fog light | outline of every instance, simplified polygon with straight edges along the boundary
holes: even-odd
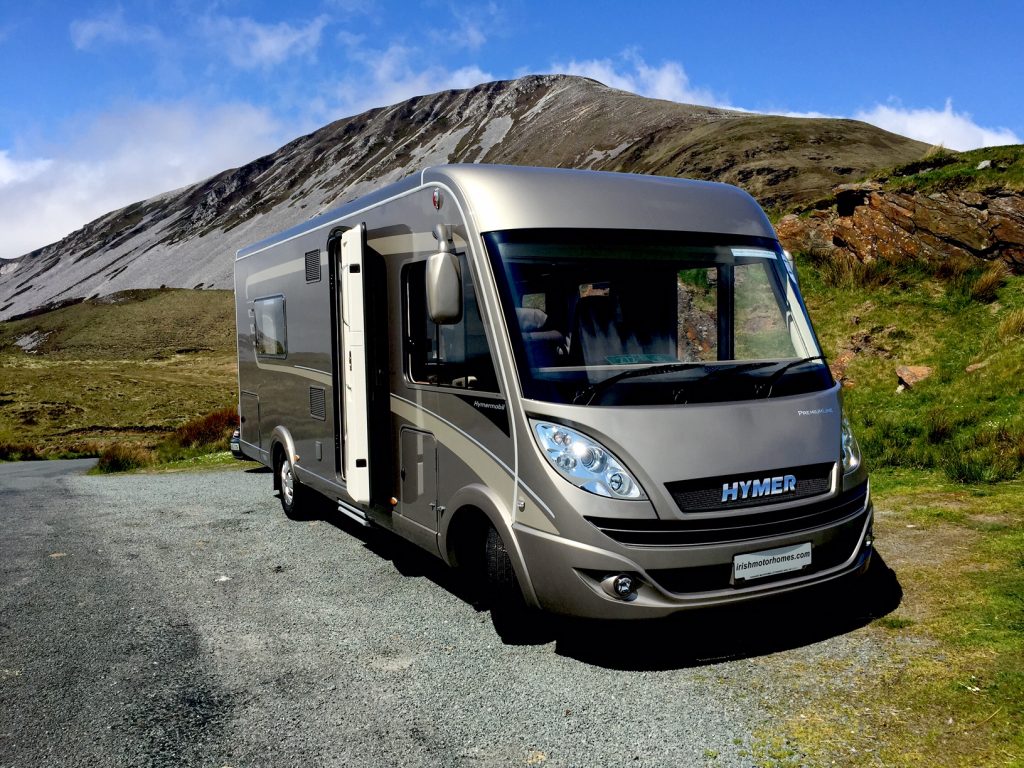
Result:
[[[626,600],[633,600],[636,596],[636,592],[634,580],[631,576],[623,574],[616,577],[613,581],[612,585],[614,593],[621,599]]]

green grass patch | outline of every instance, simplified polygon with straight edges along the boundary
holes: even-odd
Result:
[[[133,473],[158,473],[156,474],[179,472],[211,471],[215,470],[251,468],[254,464],[236,459],[229,451],[218,451],[200,454],[194,456],[166,461],[154,461],[118,471]],[[88,474],[108,474],[95,466]]]
[[[858,766],[1004,766],[1024,763],[1024,512],[1019,505],[1024,493],[1024,481],[968,488],[948,481],[936,471],[899,470],[874,472],[877,549],[896,572],[905,593],[900,608],[859,632],[880,634],[873,641],[884,649],[871,667],[856,674],[851,689],[837,689],[808,701],[791,714],[784,732],[790,747],[811,758],[804,763]]]
[[[884,616],[874,621],[875,626],[883,627],[887,629],[896,630],[904,629],[914,625],[914,621],[908,618],[893,616]]]
[[[32,453],[42,458],[96,456],[115,443],[134,443],[152,450],[184,423],[196,416],[237,404],[237,384],[232,293],[225,291],[131,291],[99,301],[84,302],[16,321],[0,323],[0,446],[8,445],[7,456],[22,457]],[[33,350],[23,350],[16,342],[28,339],[37,343]]]
[[[886,187],[897,191],[929,193],[951,190],[968,190],[983,191],[999,187],[1019,191],[1024,190],[1024,145],[998,146],[963,152],[938,151],[920,160],[875,175]]]
[[[814,257],[797,255],[803,291],[820,340],[830,361],[844,360],[844,403],[870,468],[938,469],[950,480],[966,484],[999,482],[1024,476],[1024,345],[1005,342],[1024,329],[1024,277],[1008,275],[1001,267],[978,271],[950,268],[932,271],[915,265],[875,265],[876,277],[838,279]],[[908,390],[897,392],[896,369],[902,365],[930,366],[933,375]]]

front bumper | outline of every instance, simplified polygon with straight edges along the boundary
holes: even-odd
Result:
[[[845,518],[822,527],[763,538],[703,545],[664,547],[623,547],[604,549],[517,524],[513,527],[527,572],[541,608],[556,613],[592,618],[618,619],[662,617],[686,609],[720,605],[791,591],[866,570],[873,550],[870,537],[874,511],[869,497],[865,497],[864,505]],[[732,564],[734,555],[805,543],[812,543],[812,564],[804,569],[743,583],[732,580]],[[613,574],[630,574],[638,585],[635,598],[628,601],[612,596],[601,583]]]

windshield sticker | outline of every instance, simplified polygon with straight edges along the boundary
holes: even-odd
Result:
[[[667,354],[650,353],[652,354],[631,354],[607,356],[605,359],[610,365],[624,365],[650,363],[654,363],[677,362],[677,357]]]

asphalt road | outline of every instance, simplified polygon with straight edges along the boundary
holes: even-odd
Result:
[[[860,609],[830,591],[739,611],[690,613],[678,621],[622,626],[565,623],[554,628],[550,642],[529,646],[505,646],[450,572],[384,533],[367,533],[341,519],[287,520],[271,491],[271,476],[259,470],[89,477],[82,462],[0,464],[0,767],[55,766],[748,766],[793,707],[845,687],[855,696],[857,675],[870,675],[886,654],[875,633],[861,629],[871,616],[892,607],[873,599]]]

